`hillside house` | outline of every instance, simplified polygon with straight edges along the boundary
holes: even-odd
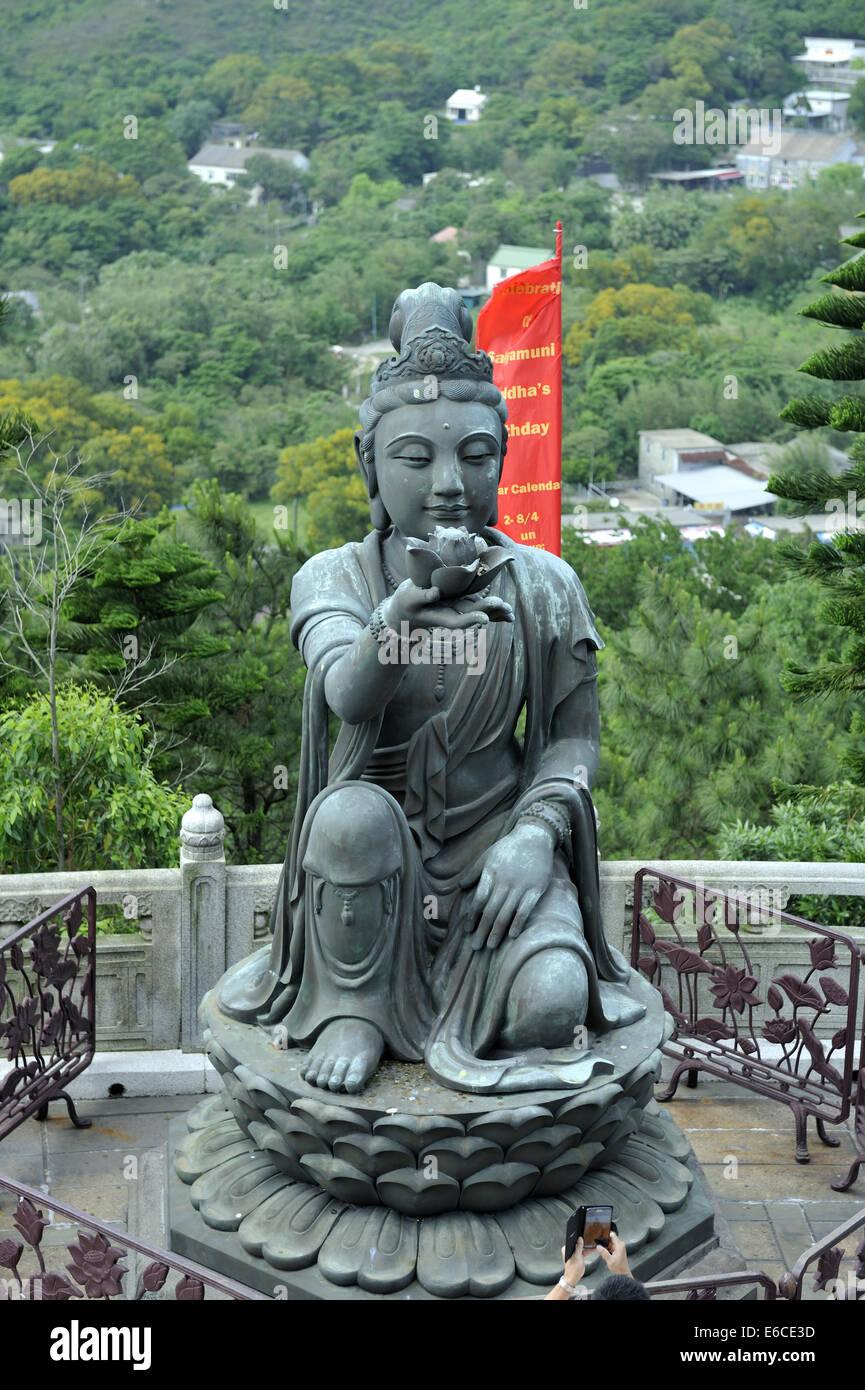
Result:
[[[793,57],[792,62],[802,69],[809,81],[819,88],[852,88],[859,79],[865,75],[865,39],[844,39],[820,37],[805,37],[806,52]]]
[[[812,133],[804,131],[777,131],[771,145],[752,140],[736,153],[736,166],[744,173],[746,186],[750,188],[764,188],[775,187],[790,189],[815,180],[822,169],[841,163],[864,163],[856,140],[844,133]]]
[[[530,268],[552,258],[554,251],[550,248],[545,248],[500,244],[487,264],[486,271],[486,288],[490,294],[496,284],[509,276]]]
[[[776,499],[765,489],[765,476],[731,449],[707,434],[688,428],[640,431],[638,474],[641,484],[669,505],[693,507],[696,511],[721,514],[770,512]]]
[[[231,187],[244,171],[247,161],[255,155],[264,155],[274,159],[291,163],[298,171],[306,171],[311,166],[308,158],[299,151],[264,147],[256,145],[221,145],[205,144],[187,164],[189,171],[204,182],[217,186]],[[256,184],[247,197],[247,205],[254,206],[260,201],[261,185]]]
[[[808,88],[791,94],[786,98],[782,109],[784,120],[795,120],[804,125],[809,131],[844,132],[848,127],[847,108],[851,93],[815,88]]]
[[[479,121],[488,96],[482,92],[477,85],[474,89],[457,89],[447,100],[445,107],[445,114],[447,118],[458,124],[473,123]]]

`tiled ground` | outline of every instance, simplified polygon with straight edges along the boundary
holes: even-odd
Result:
[[[825,1148],[809,1123],[810,1165],[795,1164],[793,1120],[788,1108],[753,1097],[727,1083],[705,1079],[695,1091],[681,1086],[677,1098],[665,1108],[687,1135],[747,1266],[764,1270],[776,1281],[807,1247],[865,1207],[865,1168],[848,1194],[834,1193],[829,1182],[847,1169],[855,1152],[849,1124],[831,1131],[843,1141],[840,1149]],[[190,1109],[196,1098],[115,1099],[80,1103],[80,1112],[94,1120],[91,1129],[77,1130],[68,1122],[64,1105],[52,1105],[48,1122],[29,1121],[0,1144],[0,1171],[110,1222],[127,1225],[155,1245],[165,1244],[162,1149],[173,1114]],[[9,1235],[14,1198],[0,1190],[0,1241]],[[46,1231],[46,1244],[70,1239],[67,1226]],[[865,1231],[849,1242],[855,1247]]]
[[[837,1149],[822,1145],[812,1121],[808,1125],[809,1165],[794,1162],[794,1121],[788,1108],[753,1095],[727,1082],[705,1079],[692,1091],[681,1085],[675,1099],[664,1107],[689,1139],[708,1182],[714,1200],[730,1224],[731,1235],[749,1265],[766,1271],[775,1281],[792,1266],[805,1249],[865,1208],[865,1167],[848,1193],[833,1192],[830,1181],[846,1173],[855,1154],[851,1122],[827,1130],[842,1143]],[[852,1250],[865,1236],[863,1229],[848,1243]],[[806,1280],[805,1297],[811,1296],[810,1277]]]

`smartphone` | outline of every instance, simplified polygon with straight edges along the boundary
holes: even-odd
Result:
[[[594,1250],[598,1244],[608,1245],[611,1231],[614,1227],[612,1205],[593,1205],[578,1207],[568,1221],[566,1229],[565,1252],[565,1261],[571,1258],[575,1250],[578,1237],[583,1236],[585,1251]]]

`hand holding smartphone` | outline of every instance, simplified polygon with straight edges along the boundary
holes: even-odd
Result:
[[[567,1222],[565,1245],[565,1263],[571,1258],[576,1248],[577,1241],[582,1235],[584,1252],[594,1250],[599,1243],[608,1248],[611,1232],[614,1228],[612,1205],[591,1205],[578,1207]]]

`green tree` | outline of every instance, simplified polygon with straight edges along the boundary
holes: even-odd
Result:
[[[237,115],[248,106],[258,86],[268,75],[267,67],[259,57],[241,54],[229,54],[212,64],[203,77],[202,86],[207,96],[218,105],[220,110],[231,115]]]
[[[225,652],[225,644],[193,627],[199,615],[224,597],[214,585],[220,570],[175,535],[177,517],[164,512],[156,519],[142,520],[130,517],[104,531],[105,545],[91,563],[85,563],[63,606],[63,645],[92,680],[112,684],[133,664],[138,668],[139,678],[123,696],[124,706],[134,709],[158,701],[161,725],[176,727],[203,710],[191,689],[193,668],[197,677],[201,660]],[[155,681],[152,687],[140,677]]]
[[[150,747],[147,728],[135,717],[122,711],[110,697],[89,686],[69,685],[59,688],[53,709],[48,695],[39,692],[0,713],[0,873],[35,873],[53,864],[59,869],[130,869],[176,865],[180,822],[189,799],[156,778],[150,766]],[[58,775],[64,806],[62,837],[58,844],[55,781],[43,771],[52,765],[55,722],[60,731]]]
[[[610,857],[714,857],[717,834],[733,806],[747,819],[762,820],[769,814],[775,780],[831,781],[839,775],[839,740],[826,737],[825,712],[786,701],[778,684],[784,657],[794,639],[816,656],[826,629],[813,624],[814,585],[797,581],[766,588],[738,617],[713,605],[712,595],[692,595],[673,572],[640,579],[640,603],[627,630],[613,636],[600,664],[600,694],[605,733],[597,796],[601,825],[602,853]]]
[[[171,756],[172,780],[182,781],[190,793],[209,791],[225,817],[232,861],[243,863],[282,860],[296,789],[296,769],[299,761],[304,668],[290,638],[289,607],[291,582],[301,558],[283,531],[262,537],[251,511],[239,496],[224,493],[216,482],[199,482],[190,491],[183,525],[196,552],[204,556],[217,570],[215,599],[199,616],[190,631],[192,640],[221,644],[223,656],[190,661],[185,667],[187,695],[195,701],[170,718],[159,703],[152,714],[156,729],[177,736]]]
[[[277,480],[271,491],[272,501],[291,508],[295,534],[297,525],[297,507],[300,499],[305,499],[307,523],[304,541],[310,551],[336,547],[349,541],[361,539],[369,529],[369,500],[358,470],[354,449],[354,429],[341,429],[328,438],[320,438],[311,443],[290,447],[283,451],[277,470]]]
[[[841,781],[822,788],[797,788],[794,795],[770,807],[768,824],[758,825],[740,817],[723,825],[719,833],[718,854],[723,859],[814,862],[835,861],[861,864],[865,859],[865,799],[862,786]],[[790,901],[786,910],[819,922],[846,927],[865,927],[865,898],[849,896],[796,895]]]
[[[813,662],[804,661],[800,650],[784,671],[784,689],[799,700],[836,692],[851,694],[857,702],[850,726],[850,744],[845,766],[849,778],[858,783],[865,781],[865,715],[862,698],[865,691],[865,433],[865,400],[859,385],[854,392],[834,398],[815,394],[791,401],[781,415],[796,426],[813,429],[828,425],[857,435],[850,449],[851,465],[838,475],[819,464],[769,477],[768,488],[787,500],[795,514],[824,512],[827,517],[827,528],[836,531],[830,544],[813,543],[806,553],[784,548],[790,569],[817,581],[823,596],[818,615],[838,628],[834,652],[822,650]],[[841,341],[812,353],[799,370],[822,381],[860,384],[865,378],[865,343],[861,332],[865,321],[865,258],[864,254],[821,277],[824,282],[838,287],[841,293],[828,293],[799,312],[843,334]],[[855,246],[865,246],[865,231],[844,240]]]
[[[210,129],[217,114],[217,109],[214,103],[208,100],[198,99],[180,103],[167,117],[165,124],[172,139],[180,144],[188,157],[192,157],[202,145]]]
[[[860,78],[855,84],[850,94],[850,99],[847,105],[847,112],[850,122],[859,130],[865,130],[865,78]]]

